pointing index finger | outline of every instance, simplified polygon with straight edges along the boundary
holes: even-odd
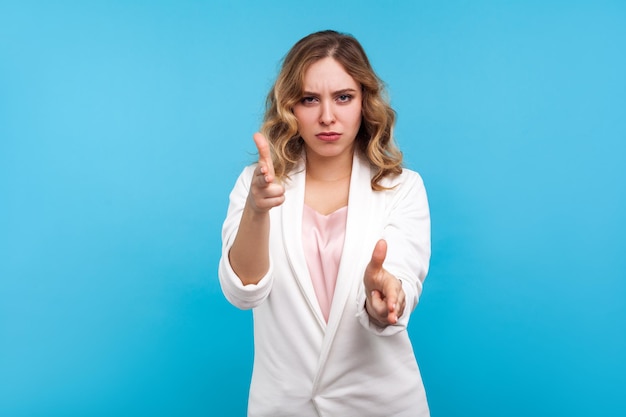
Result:
[[[269,144],[267,140],[263,134],[258,132],[253,135],[253,139],[257,148],[259,156],[259,162],[264,164],[267,168],[268,172],[265,174],[270,177],[270,180],[273,180],[274,175],[274,171]]]

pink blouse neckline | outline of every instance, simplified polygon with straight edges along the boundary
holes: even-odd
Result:
[[[342,207],[326,215],[322,214],[305,204],[303,214],[302,235],[304,251],[313,286],[324,318],[327,323],[329,315],[335,288],[339,266],[341,258],[345,236],[345,229],[347,218],[347,206]]]

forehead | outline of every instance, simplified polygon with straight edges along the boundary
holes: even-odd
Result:
[[[311,91],[328,88],[333,90],[348,89],[358,89],[358,83],[349,75],[341,64],[332,57],[326,57],[310,65],[306,70],[304,74],[303,85],[304,90]]]

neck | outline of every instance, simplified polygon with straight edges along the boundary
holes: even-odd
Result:
[[[338,158],[311,158],[307,157],[306,162],[306,173],[308,178],[318,181],[327,182],[333,182],[343,180],[350,177],[352,170],[352,153]]]

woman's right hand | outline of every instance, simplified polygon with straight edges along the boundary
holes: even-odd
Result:
[[[259,156],[258,164],[254,172],[250,190],[248,197],[248,204],[253,211],[257,213],[262,213],[267,212],[272,208],[282,204],[285,198],[284,193],[285,191],[283,186],[275,181],[275,175],[271,155],[269,143],[263,134],[257,132],[253,136],[258,152]]]
[[[245,206],[241,218],[238,231],[229,253],[229,259],[233,270],[240,279],[243,285],[256,284],[263,278],[269,269],[269,244],[270,222],[269,210],[284,203],[284,187],[279,183],[275,182],[275,175],[268,141],[261,133],[255,133],[253,137],[259,154],[259,160],[254,172]]]

